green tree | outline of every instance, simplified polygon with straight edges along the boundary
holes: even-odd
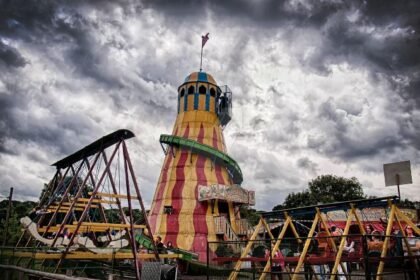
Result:
[[[8,245],[15,245],[20,236],[22,232],[21,231],[20,218],[25,216],[35,207],[36,203],[31,201],[19,202],[21,201],[12,201],[12,207],[8,225],[8,231],[6,243]],[[3,238],[6,227],[6,217],[7,209],[9,204],[8,200],[4,200],[0,202],[0,245],[3,241]]]
[[[260,214],[258,214],[256,210],[252,208],[249,208],[244,206],[240,208],[240,214],[242,218],[247,219],[249,225],[254,226],[258,224],[260,218]]]
[[[287,196],[283,204],[278,205],[273,208],[273,211],[285,209],[314,205],[321,203],[328,203],[360,199],[365,199],[366,197],[363,192],[362,186],[357,178],[353,177],[349,179],[332,175],[321,175],[309,182],[308,183],[308,189],[301,192],[291,193]]]
[[[316,204],[316,202],[313,196],[310,191],[306,190],[303,190],[305,191],[294,193],[289,193],[285,200],[283,204],[283,208],[293,208]]]
[[[400,201],[397,205],[401,208],[418,209],[420,208],[420,201],[410,201],[410,200],[406,198],[406,199]]]
[[[314,202],[321,203],[328,203],[340,201],[346,201],[350,200],[363,199],[367,197],[364,195],[362,186],[357,178],[353,177],[349,179],[332,175],[323,175],[319,176],[308,183],[310,195],[311,195]]]

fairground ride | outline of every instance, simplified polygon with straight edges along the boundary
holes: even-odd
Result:
[[[418,263],[419,256],[417,252],[419,243],[417,239],[407,236],[405,229],[410,226],[418,236],[420,232],[420,228],[397,207],[398,197],[384,197],[380,198],[367,199],[333,203],[263,213],[259,222],[249,240],[243,243],[233,242],[221,242],[210,244],[220,246],[239,247],[240,254],[236,256],[228,256],[216,257],[208,261],[209,276],[216,270],[210,268],[216,264],[220,267],[224,267],[224,274],[229,279],[265,279],[277,273],[294,280],[303,278],[308,279],[374,279],[397,279],[409,276],[409,279],[420,279]],[[365,209],[382,208],[386,209],[385,229],[383,233],[372,233],[368,234],[365,230],[365,222],[361,214]],[[338,235],[331,231],[331,222],[327,218],[328,212],[343,210],[348,217],[342,232]],[[295,227],[303,217],[311,222],[309,230],[305,236]],[[279,222],[283,223],[277,237],[273,235],[269,223]],[[292,233],[293,238],[285,237],[287,230]],[[260,247],[266,248],[269,254],[261,253]],[[417,246],[410,243],[417,240]],[[275,268],[281,266],[281,272]]]
[[[159,254],[154,244],[152,233],[146,216],[146,212],[125,141],[135,136],[130,130],[119,130],[98,140],[52,165],[57,168],[55,174],[45,189],[37,207],[31,214],[20,220],[23,229],[21,237],[15,247],[1,250],[2,269],[16,268],[17,270],[30,269],[29,274],[48,279],[67,276],[109,279],[113,275],[140,279],[141,266],[154,267],[160,271],[160,259],[178,259],[180,254]],[[145,245],[149,248],[140,248]]]

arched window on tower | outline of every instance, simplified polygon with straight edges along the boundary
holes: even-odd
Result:
[[[202,94],[206,94],[206,89],[202,84],[199,88],[199,93]]]
[[[183,88],[180,93],[180,97],[183,97],[185,94],[185,89]]]
[[[210,95],[213,97],[215,97],[216,93],[216,92],[213,87],[212,89],[211,87],[210,91]]]
[[[194,94],[194,86],[190,86],[188,89],[188,94],[191,95],[189,94]]]

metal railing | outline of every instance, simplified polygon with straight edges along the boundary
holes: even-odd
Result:
[[[237,279],[270,279],[270,275],[276,273],[282,275],[282,279],[292,279],[295,275],[296,279],[320,279],[324,280],[334,278],[339,280],[344,279],[360,280],[376,279],[380,278],[384,280],[405,279],[420,279],[419,273],[420,256],[414,253],[411,257],[403,250],[405,241],[402,236],[390,236],[388,253],[385,257],[381,257],[381,252],[375,249],[371,242],[371,236],[365,235],[350,235],[345,237],[350,241],[349,245],[354,242],[352,249],[343,252],[337,272],[333,274],[333,268],[337,258],[338,240],[337,236],[328,236],[307,238],[301,236],[300,241],[294,237],[283,238],[279,246],[279,258],[272,258],[272,246],[278,240],[264,239],[256,239],[249,254],[245,256],[240,256],[249,241],[208,242],[207,279],[227,279],[233,271],[238,271]],[[304,245],[307,239],[310,239],[309,247],[305,256],[302,267],[298,271],[294,270],[300,260]],[[271,266],[267,273],[263,273],[267,260],[271,260]],[[384,269],[378,275],[378,268],[381,260],[384,264]],[[238,260],[242,262],[239,270],[234,270]],[[238,252],[232,249],[235,247],[241,248]],[[280,271],[272,269],[280,265]],[[384,239],[385,235],[380,237]]]
[[[239,241],[239,239],[237,235],[231,226],[231,225],[228,221],[227,217],[225,216],[216,216],[215,218],[214,216],[215,228],[216,234],[222,234],[226,236],[227,240],[232,241]]]
[[[236,234],[239,235],[243,235],[247,236],[253,233],[253,229],[250,225],[247,219],[237,219],[235,220],[236,228]]]

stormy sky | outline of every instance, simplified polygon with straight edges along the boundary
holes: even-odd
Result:
[[[326,174],[359,178],[366,194],[380,196],[396,194],[396,187],[384,187],[383,163],[411,160],[413,184],[401,186],[402,197],[420,201],[420,34],[420,1],[349,1],[329,0],[317,1],[301,0],[279,1],[270,0],[196,1],[54,1],[0,0],[0,195],[6,196],[10,187],[15,187],[15,199],[36,200],[44,183],[51,179],[55,170],[51,164],[106,134],[121,128],[132,130],[137,137],[127,142],[146,206],[150,205],[164,156],[159,143],[160,134],[171,132],[176,116],[176,90],[188,74],[199,69],[201,36],[209,31],[211,37],[204,49],[203,69],[214,76],[219,85],[229,85],[233,92],[233,119],[224,131],[228,152],[239,163],[244,174],[243,186],[256,191],[257,209],[268,210],[282,202],[288,193],[305,190],[308,181],[319,175]]]

